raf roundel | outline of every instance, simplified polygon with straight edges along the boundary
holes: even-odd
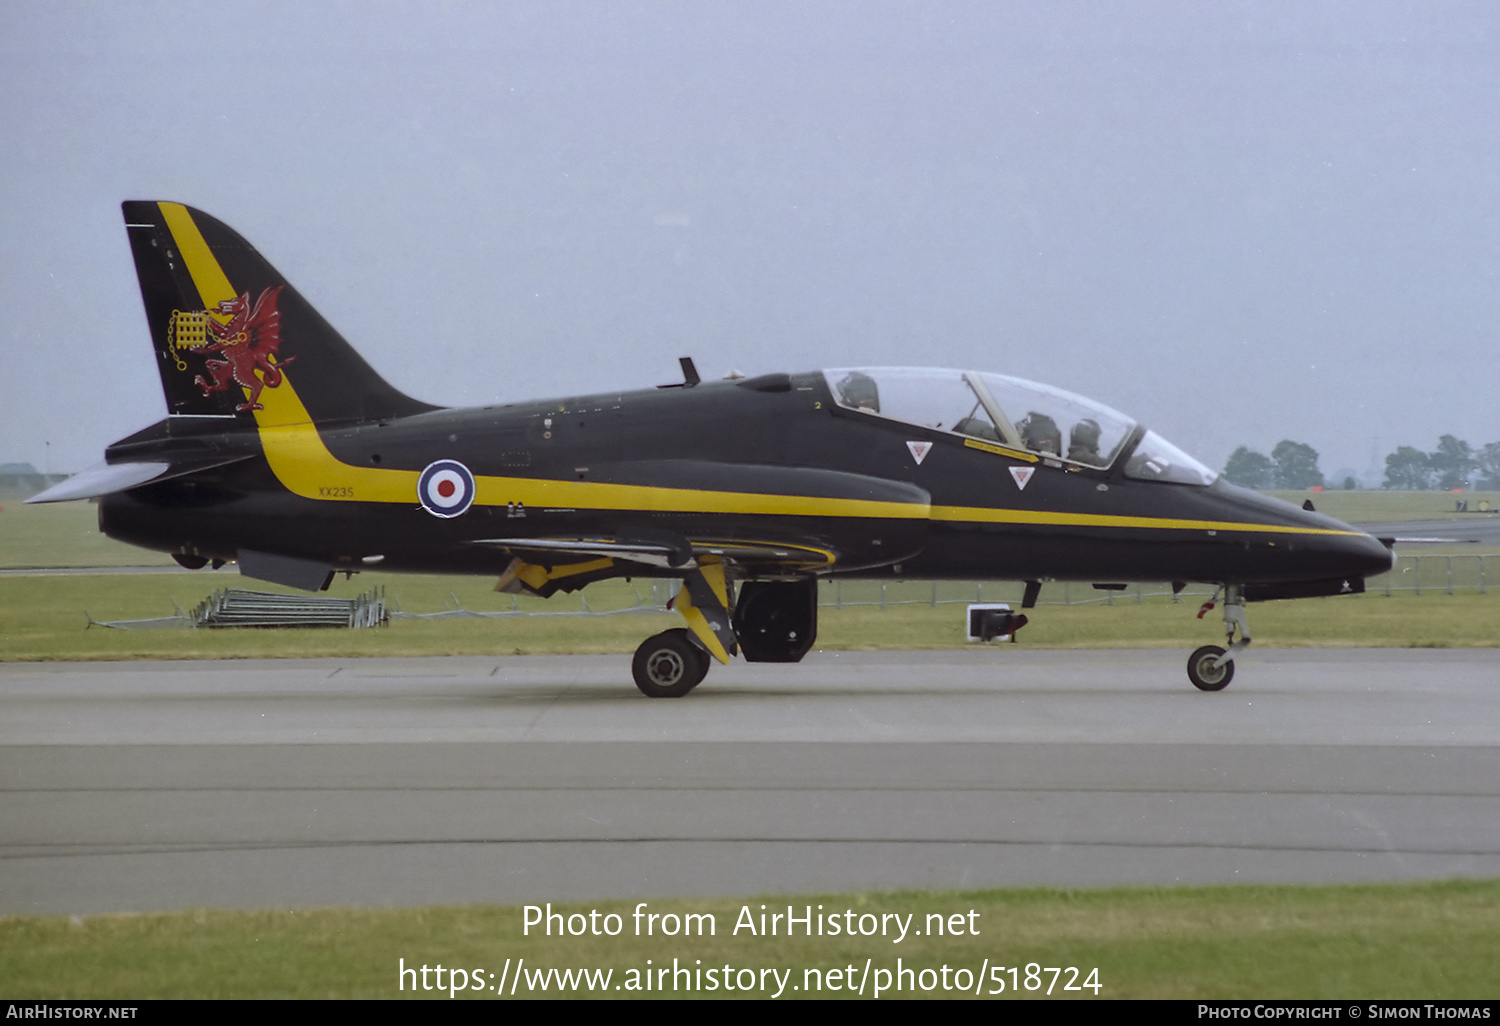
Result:
[[[475,492],[474,476],[463,464],[453,460],[438,460],[423,469],[418,482],[418,496],[422,507],[435,516],[449,518],[463,514],[471,506]]]

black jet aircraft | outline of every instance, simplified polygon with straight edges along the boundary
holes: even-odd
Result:
[[[995,373],[916,368],[850,367],[703,383],[687,359],[679,385],[457,410],[411,399],[385,382],[260,254],[225,224],[180,203],[131,201],[122,207],[168,409],[167,418],[107,447],[104,464],[61,483],[32,501],[98,498],[100,528],[112,538],[171,554],[187,568],[236,561],[246,576],[310,590],[326,588],[334,573],[365,570],[495,575],[498,589],[547,596],[618,576],[682,581],[674,602],[687,624],[645,640],[632,661],[635,683],[650,697],[683,696],[703,679],[712,659],[796,663],[811,649],[817,630],[817,582],[825,578],[1025,581],[1025,609],[1034,606],[1042,582],[1066,580],[1118,588],[1131,581],[1208,582],[1222,595],[1227,645],[1198,648],[1187,668],[1196,687],[1218,691],[1231,680],[1234,656],[1248,644],[1246,601],[1357,592],[1393,562],[1388,545],[1331,518],[1232,486],[1150,429],[1110,408],[1062,390]],[[985,634],[1015,630],[1024,616],[992,618]]]

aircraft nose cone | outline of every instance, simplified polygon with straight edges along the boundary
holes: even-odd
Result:
[[[1386,549],[1386,553],[1388,560],[1387,571],[1394,570],[1397,563],[1397,555],[1394,549],[1394,544],[1386,544],[1382,542],[1382,548]]]
[[[1396,561],[1396,555],[1393,548],[1388,546],[1379,539],[1367,534],[1343,536],[1340,540],[1339,553],[1346,558],[1349,564],[1348,573],[1368,577],[1388,572],[1394,568]]]

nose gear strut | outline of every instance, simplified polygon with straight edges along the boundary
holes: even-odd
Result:
[[[1235,656],[1249,646],[1251,642],[1244,606],[1244,585],[1226,584],[1216,590],[1213,596],[1200,607],[1197,616],[1201,619],[1214,608],[1221,593],[1224,597],[1224,616],[1226,635],[1226,647],[1211,645],[1203,646],[1193,652],[1189,659],[1187,669],[1189,678],[1196,687],[1205,691],[1216,691],[1224,689],[1233,677]]]

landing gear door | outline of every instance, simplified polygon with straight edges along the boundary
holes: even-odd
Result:
[[[746,662],[799,662],[812,647],[817,632],[817,581],[813,577],[795,581],[748,581],[741,584],[732,623]]]

